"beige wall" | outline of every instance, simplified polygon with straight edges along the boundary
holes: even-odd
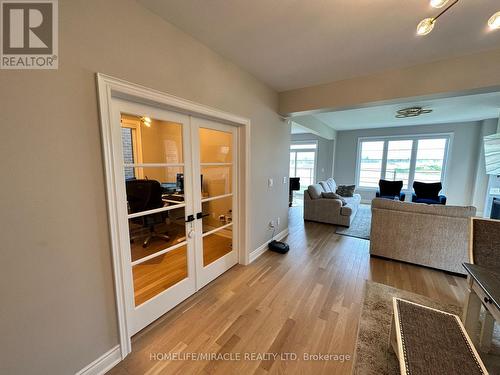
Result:
[[[60,69],[55,71],[0,71],[0,121],[2,128],[2,145],[0,153],[3,174],[0,213],[2,239],[0,281],[1,309],[0,374],[73,374],[119,343],[118,338],[108,229],[95,78],[96,71],[104,73],[250,118],[252,122],[251,164],[251,249],[257,248],[268,239],[267,221],[279,215],[285,226],[287,217],[287,185],[280,185],[281,177],[288,174],[289,127],[277,117],[277,94],[237,67],[131,0],[59,0]],[[267,188],[266,177],[273,177],[276,183],[272,191]]]
[[[453,93],[459,93],[469,90],[495,86],[500,86],[500,49],[477,54],[429,63],[401,69],[392,70],[368,76],[333,82],[321,85],[287,91],[280,93],[280,113],[286,116],[303,112],[328,109],[360,106],[369,103],[405,98]]]

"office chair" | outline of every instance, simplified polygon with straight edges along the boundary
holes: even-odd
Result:
[[[141,179],[135,180],[126,181],[126,189],[127,199],[131,213],[136,213],[159,208],[164,206],[162,199],[162,188],[160,183],[155,180],[148,180]],[[169,242],[170,237],[165,234],[159,233],[155,231],[155,226],[164,223],[168,216],[168,212],[161,212],[130,219],[135,223],[142,225],[144,227],[149,229],[149,234],[142,244],[144,248],[148,246],[153,238],[160,238]]]

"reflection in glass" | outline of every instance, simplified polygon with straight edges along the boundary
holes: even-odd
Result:
[[[186,240],[185,217],[185,208],[182,207],[158,213],[129,219],[129,230],[131,254],[132,261],[135,261],[175,245]]]
[[[183,163],[183,153],[182,124],[154,119],[150,121],[144,121],[144,117],[122,114],[121,118],[122,134],[122,146],[125,163],[129,163],[130,160],[137,164],[148,163],[169,163],[174,164]]]
[[[212,234],[203,237],[203,265],[206,266],[232,251],[232,232],[231,227],[222,229]]]
[[[202,203],[202,210],[203,216],[202,221],[203,233],[207,232],[230,223],[232,223],[233,218],[232,215],[232,202],[233,196],[217,199],[205,202]]]
[[[202,198],[205,198],[218,196],[232,193],[232,166],[205,166],[201,168],[203,177]]]
[[[200,145],[200,153],[201,163],[232,163],[232,133],[225,132],[211,129],[201,128],[199,129]]]
[[[187,277],[187,247],[184,245],[165,254],[160,255],[143,263],[133,266],[132,270],[134,286],[135,306],[137,306],[171,287]]]

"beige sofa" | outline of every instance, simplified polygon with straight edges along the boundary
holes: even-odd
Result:
[[[344,226],[349,227],[358,209],[361,199],[360,195],[355,193],[353,197],[343,198],[347,201],[347,205],[343,206],[341,201],[337,199],[322,198],[321,192],[336,192],[336,183],[331,177],[326,181],[322,181],[317,184],[311,185],[304,192],[304,220],[313,221]]]
[[[370,244],[370,254],[430,267],[461,274],[466,274],[461,264],[468,261],[469,222],[471,217],[475,216],[477,208],[470,206],[454,206],[432,205],[395,201],[377,198],[372,201],[372,214]]]

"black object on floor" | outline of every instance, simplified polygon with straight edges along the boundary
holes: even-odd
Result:
[[[269,248],[272,252],[273,251],[283,254],[288,252],[289,250],[289,245],[283,242],[274,240],[269,243]]]

